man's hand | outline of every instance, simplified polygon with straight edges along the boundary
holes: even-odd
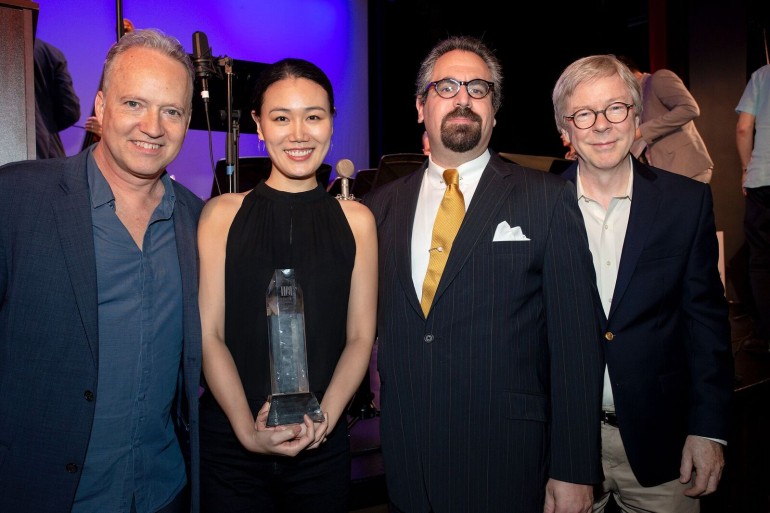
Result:
[[[91,116],[86,119],[85,125],[85,129],[90,132],[94,133],[100,139],[102,135],[102,129],[101,125],[95,116]]]
[[[713,493],[717,489],[724,466],[723,448],[721,444],[700,436],[688,435],[683,449],[680,470],[680,482],[684,484],[690,481],[694,471],[695,477],[691,488],[684,492],[686,496],[693,497],[699,497]]]
[[[546,493],[543,513],[590,513],[593,503],[593,486],[564,482],[553,479],[549,479],[546,486]]]

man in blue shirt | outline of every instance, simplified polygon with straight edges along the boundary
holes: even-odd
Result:
[[[101,142],[68,159],[21,162],[0,167],[0,334],[0,504],[4,511],[39,513],[177,513],[198,510],[198,389],[200,380],[201,336],[197,297],[197,221],[204,201],[171,179],[164,169],[179,153],[190,121],[194,74],[190,59],[178,41],[155,30],[138,30],[124,36],[108,53],[103,73],[104,82],[95,99],[95,113],[102,128]]]

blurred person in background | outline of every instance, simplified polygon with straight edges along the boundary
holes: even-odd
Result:
[[[700,107],[681,79],[672,71],[663,68],[653,73],[642,72],[637,63],[627,56],[620,56],[617,58],[630,69],[640,84],[642,93],[642,108],[640,122],[635,134],[635,141],[631,151],[636,157],[653,166],[706,183],[710,182],[714,165],[703,140],[697,129],[694,121],[700,116]]]
[[[37,37],[33,49],[34,63],[35,109],[36,151],[38,159],[58,158],[66,155],[59,133],[72,126],[79,120],[81,112],[79,99],[74,89],[72,78],[69,72],[65,56],[61,50]]]

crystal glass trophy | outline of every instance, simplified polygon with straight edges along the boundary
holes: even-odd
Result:
[[[269,350],[272,381],[272,391],[267,422],[267,426],[273,426],[303,422],[303,415],[307,413],[314,422],[322,422],[324,417],[317,399],[310,390],[307,365],[303,298],[301,288],[297,282],[294,269],[276,269],[266,294],[269,340]]]

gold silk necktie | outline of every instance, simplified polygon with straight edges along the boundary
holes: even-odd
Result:
[[[421,306],[425,316],[427,316],[431,306],[455,237],[462,222],[465,212],[465,205],[463,195],[459,187],[459,175],[457,169],[448,169],[442,174],[447,187],[437,213],[433,229],[428,267],[423,284]]]

